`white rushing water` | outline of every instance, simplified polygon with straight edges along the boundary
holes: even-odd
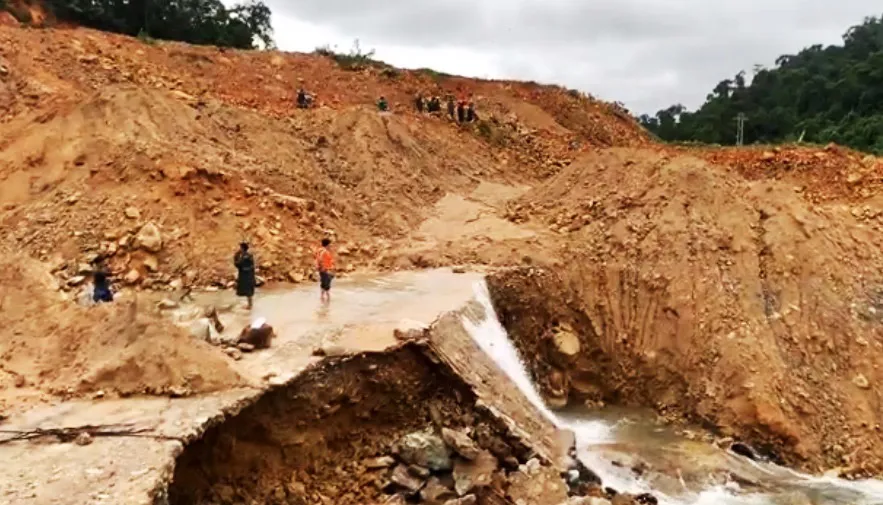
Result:
[[[464,317],[463,323],[474,340],[495,362],[545,418],[559,428],[572,430],[576,434],[578,456],[583,463],[601,478],[604,486],[632,494],[651,493],[664,505],[777,505],[781,504],[832,505],[883,505],[883,481],[871,480],[853,482],[831,477],[813,477],[770,464],[754,462],[740,457],[739,466],[750,473],[749,481],[756,482],[765,492],[745,492],[734,481],[723,485],[710,485],[706,489],[689,491],[685,485],[682,493],[665,495],[627,469],[616,465],[606,457],[600,447],[617,442],[615,424],[597,420],[588,420],[557,415],[546,406],[536,389],[518,353],[498,319],[492,305],[486,282],[475,282],[475,298],[484,307],[486,318],[478,324]]]

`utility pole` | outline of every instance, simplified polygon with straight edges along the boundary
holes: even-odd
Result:
[[[744,143],[744,124],[748,117],[743,113],[740,112],[736,117],[737,127],[736,145],[741,147]]]

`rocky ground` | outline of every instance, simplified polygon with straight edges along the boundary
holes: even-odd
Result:
[[[334,237],[340,275],[357,271],[416,269],[442,265],[512,267],[493,277],[495,301],[553,405],[590,401],[650,406],[668,415],[690,419],[774,453],[789,463],[814,472],[835,468],[846,476],[880,475],[883,450],[878,417],[883,203],[877,194],[883,177],[880,160],[837,147],[706,148],[656,145],[620,108],[557,86],[433,76],[424,72],[340,69],[332,59],[314,55],[237,51],[140,40],[88,30],[20,27],[6,17],[0,25],[0,223],[4,290],[0,340],[3,365],[0,381],[7,406],[26,401],[31,386],[41,401],[98,393],[163,395],[224,389],[241,382],[229,365],[234,359],[130,302],[89,309],[72,304],[100,259],[125,301],[157,292],[174,299],[190,290],[219,290],[233,283],[232,256],[240,240],[250,241],[258,259],[260,282],[305,282],[313,275],[312,250],[323,236]],[[409,104],[415,92],[462,95],[475,99],[481,121],[460,126],[444,117],[417,114]],[[367,457],[389,457],[397,439],[432,426],[404,424],[376,440],[374,454],[350,455],[355,469]],[[317,94],[317,109],[299,110],[292,105],[300,85]],[[393,112],[380,115],[371,104],[381,94],[391,99]],[[392,467],[371,473],[372,483],[408,461],[398,458]],[[250,490],[264,498],[277,491],[247,481]],[[291,469],[276,461],[277,479],[289,479]],[[530,460],[509,463],[507,479]],[[414,469],[421,488],[433,479]],[[451,473],[435,473],[436,480],[450,483]]]

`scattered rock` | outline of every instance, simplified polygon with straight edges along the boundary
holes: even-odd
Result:
[[[452,269],[452,273],[457,274],[465,274],[466,272],[466,268],[461,266],[457,266],[459,267],[453,267]]]
[[[444,505],[476,505],[478,501],[476,495],[468,495],[461,498],[447,501]]]
[[[445,443],[455,451],[459,455],[468,460],[475,460],[479,455],[481,450],[469,436],[465,433],[447,428],[442,428],[442,437]]]
[[[142,263],[146,270],[150,272],[157,272],[159,268],[158,259],[154,255],[150,255],[145,257]]]
[[[138,270],[133,268],[124,276],[124,281],[129,284],[134,284],[138,283],[141,278],[141,274]]]
[[[428,505],[441,505],[451,500],[457,500],[457,495],[451,488],[447,486],[437,477],[431,477],[425,485],[420,494],[421,500]]]
[[[78,275],[71,278],[67,281],[67,285],[71,287],[73,287],[81,285],[86,279],[86,277],[82,275]]]
[[[304,281],[305,277],[303,273],[301,272],[295,271],[293,270],[288,272],[288,276],[289,280],[293,283],[300,283]]]
[[[151,252],[156,253],[161,251],[163,246],[162,237],[158,227],[153,222],[146,224],[140,229],[135,238],[135,247]]]
[[[161,310],[170,310],[178,308],[180,305],[179,303],[169,299],[164,299],[157,303],[157,308]]]
[[[520,467],[519,471],[513,473],[510,477],[510,485],[508,493],[512,501],[516,503],[522,502],[533,505],[558,505],[568,499],[566,484],[555,469],[548,467],[543,467],[538,460],[532,459]]]
[[[380,457],[372,458],[364,461],[363,464],[366,469],[373,470],[392,467],[395,463],[395,459],[389,456],[382,456]]]
[[[234,347],[229,347],[224,349],[225,354],[226,354],[233,359],[237,361],[242,359],[243,354],[242,353],[238,348]]]
[[[387,505],[406,505],[407,503],[406,497],[400,494],[396,494],[389,497],[384,503]]]
[[[407,466],[400,464],[394,468],[390,476],[390,481],[409,495],[413,495],[419,492],[422,488],[424,484],[424,480],[418,477],[416,477],[409,471]]]
[[[396,447],[400,458],[404,463],[418,465],[436,471],[451,470],[453,466],[450,450],[441,438],[429,431],[415,432],[406,435],[400,439]]]
[[[858,387],[862,389],[870,389],[870,383],[866,377],[862,374],[859,374],[854,377],[852,382]]]
[[[241,342],[237,344],[238,349],[239,349],[244,352],[251,352],[255,350],[255,346],[249,343],[245,342]]]
[[[76,445],[83,446],[90,445],[93,441],[93,437],[89,433],[85,432],[80,432],[77,436],[74,441]]]
[[[14,384],[16,388],[20,388],[25,386],[26,384],[26,380],[24,376],[22,375],[16,375],[14,380]]]
[[[463,496],[477,488],[485,487],[490,485],[494,473],[498,467],[498,460],[487,451],[480,451],[473,461],[464,460],[458,459],[454,465],[453,475],[455,483],[455,490],[459,496]]]
[[[134,207],[128,207],[124,210],[126,218],[135,220],[140,219],[141,215],[140,210]]]
[[[761,459],[757,453],[750,445],[740,442],[735,442],[730,446],[730,450],[734,453],[740,455],[749,459],[753,461],[757,461]]]

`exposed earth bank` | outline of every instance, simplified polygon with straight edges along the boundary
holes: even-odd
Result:
[[[846,476],[878,475],[883,468],[879,400],[883,298],[881,220],[883,208],[869,200],[859,209],[839,201],[812,204],[794,184],[768,180],[748,181],[741,175],[691,157],[613,150],[591,156],[569,167],[513,204],[512,219],[528,214],[569,236],[558,268],[509,270],[491,276],[491,290],[501,318],[552,403],[592,402],[652,406],[662,413],[686,418],[760,447],[792,465],[815,472],[837,467]]]

